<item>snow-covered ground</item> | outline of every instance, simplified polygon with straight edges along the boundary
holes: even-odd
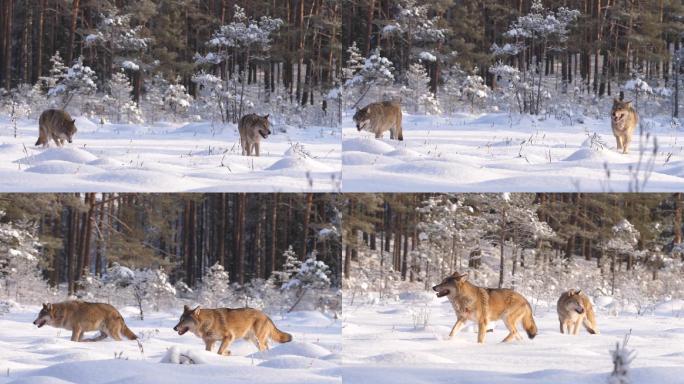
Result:
[[[560,335],[555,307],[537,309],[534,317],[540,332],[536,338],[508,343],[500,343],[508,333],[501,322],[494,323],[494,332],[487,333],[485,345],[476,344],[476,328],[471,322],[450,341],[448,335],[455,321],[453,310],[447,299],[426,298],[413,294],[403,294],[409,298],[386,303],[345,305],[343,320],[343,379],[345,383],[460,383],[516,384],[525,383],[569,383],[604,384],[613,367],[609,350],[615,349],[616,342],[622,342],[625,334],[631,329],[632,334],[627,347],[636,351],[636,358],[631,365],[632,383],[681,383],[684,376],[684,303],[680,301],[660,304],[653,315],[639,316],[628,314],[612,316],[599,309],[597,316],[600,335],[589,335],[583,328],[578,336]],[[422,329],[414,328],[414,319],[420,322],[428,315],[428,326]]]
[[[340,129],[327,127],[287,128],[277,124],[272,127],[274,134],[261,142],[261,157],[242,157],[236,125],[206,122],[190,123],[163,123],[151,125],[106,124],[101,125],[82,117],[76,118],[77,133],[72,144],[59,148],[52,143],[50,148],[34,147],[39,132],[36,119],[19,120],[17,138],[14,138],[14,128],[7,117],[0,117],[0,191],[48,192],[96,191],[173,192],[179,191],[252,192],[296,192],[309,191],[320,192],[339,191],[341,174]]]
[[[684,189],[684,135],[671,127],[669,118],[643,119],[643,128],[652,135],[648,140],[644,134],[640,160],[640,136],[636,132],[628,156],[618,153],[608,117],[599,120],[585,117],[582,123],[557,120],[553,117],[543,118],[495,113],[481,115],[427,116],[403,114],[404,142],[390,140],[388,131],[382,140],[376,140],[370,132],[357,132],[351,113],[343,120],[343,191],[348,192],[447,192],[451,191],[472,192],[559,192],[592,191],[601,192],[644,191],[643,183],[646,179],[645,191],[678,191]],[[589,139],[596,132],[606,146],[601,150]],[[644,172],[649,161],[653,161],[653,172]],[[654,156],[653,136],[657,137],[657,152]]]
[[[340,323],[318,312],[309,311],[293,312],[285,316],[275,315],[271,318],[281,330],[292,333],[294,341],[283,344],[271,343],[271,349],[265,352],[258,352],[252,343],[240,340],[231,345],[232,356],[220,356],[215,352],[205,352],[202,340],[191,334],[180,336],[172,329],[178,321],[179,313],[149,313],[144,321],[137,320],[135,307],[122,307],[121,312],[130,328],[142,338],[142,353],[135,341],[113,341],[109,339],[92,343],[76,343],[69,340],[71,332],[47,326],[39,329],[32,324],[39,310],[39,306],[28,306],[13,309],[10,313],[0,317],[0,383],[55,384],[82,383],[96,384],[101,383],[243,383],[341,383],[340,361],[341,344]],[[202,364],[174,364],[161,362],[169,349],[192,357]]]

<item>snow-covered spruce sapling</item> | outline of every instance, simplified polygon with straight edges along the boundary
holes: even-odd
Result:
[[[315,290],[323,290],[329,288],[331,283],[329,276],[331,272],[329,266],[320,260],[316,260],[316,252],[314,251],[306,260],[299,265],[299,268],[295,275],[290,278],[282,287],[283,290],[288,290],[297,292],[295,301],[287,312],[291,312],[300,302],[307,292]]]
[[[375,48],[368,57],[364,61],[363,67],[350,79],[345,82],[344,89],[353,89],[358,87],[360,95],[358,99],[353,104],[353,108],[359,106],[366,95],[371,89],[377,89],[377,95],[372,95],[371,100],[375,100],[379,99],[381,88],[394,82],[395,78],[393,73],[394,69],[393,63],[387,58],[382,56],[379,48]]]
[[[636,353],[634,350],[628,349],[627,345],[631,335],[631,329],[628,334],[626,334],[623,340],[623,343],[617,342],[615,350],[610,350],[613,364],[613,370],[607,381],[608,384],[631,384],[632,382],[630,378],[630,365],[636,357]]]
[[[199,287],[198,300],[205,305],[209,307],[215,307],[224,306],[234,301],[235,301],[230,285],[229,273],[218,263],[213,264],[203,276],[202,281]]]

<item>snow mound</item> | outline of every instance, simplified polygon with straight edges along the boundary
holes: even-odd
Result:
[[[161,190],[165,189],[174,190],[178,188],[179,182],[184,182],[177,175],[169,174],[163,174],[160,172],[155,172],[143,170],[131,169],[122,169],[118,170],[112,170],[84,177],[90,181],[110,183],[126,186],[126,185],[133,186],[137,188],[148,188],[156,190]]]
[[[100,169],[96,167],[88,165],[59,160],[51,160],[38,165],[27,168],[25,172],[31,172],[45,174],[65,174],[88,173],[98,172]]]
[[[161,363],[178,364],[207,364],[207,361],[203,355],[203,351],[197,351],[190,349],[185,349],[181,350],[178,346],[173,346],[167,350],[166,354],[164,355],[160,361]]]
[[[655,307],[654,313],[659,316],[676,317],[680,317],[684,316],[684,300],[671,300],[666,302],[659,304]]]
[[[326,326],[330,325],[333,321],[332,319],[320,312],[316,311],[297,311],[291,313],[287,315],[287,320],[300,326]]]
[[[293,355],[310,358],[320,358],[328,355],[331,353],[328,349],[312,343],[292,341],[292,342],[287,343],[276,346],[266,351],[254,353],[248,356],[260,359],[270,359],[278,356]]]
[[[332,170],[328,166],[322,163],[312,159],[299,157],[286,157],[277,161],[265,169],[271,171],[293,170],[304,171],[309,171],[314,170],[318,172],[327,172]]]
[[[84,164],[98,159],[96,156],[89,152],[79,148],[68,147],[60,148],[56,148],[48,148],[38,154],[16,160],[15,163],[30,164],[35,164],[41,162],[53,160],[59,160],[68,162]]]
[[[408,352],[403,351],[399,352],[393,352],[374,355],[367,358],[369,360],[379,364],[393,365],[422,364],[437,363],[435,364],[448,363],[452,365],[453,361],[435,354],[427,352]]]
[[[343,152],[351,151],[355,151],[371,153],[376,154],[384,154],[395,150],[395,148],[389,144],[377,139],[367,138],[356,138],[352,139],[343,140],[342,147]]]
[[[385,154],[386,156],[397,157],[409,157],[414,158],[422,157],[422,156],[419,152],[406,148],[400,148],[393,151],[391,151]]]
[[[14,152],[23,152],[23,146],[18,144],[12,144],[6,143],[0,145],[0,153],[5,154],[5,153],[10,154]]]
[[[614,151],[607,149],[597,150],[589,148],[584,147],[577,150],[564,159],[562,161],[575,161],[598,162],[602,162],[606,161],[610,162],[622,160],[625,158],[622,155]]]
[[[375,154],[365,152],[353,151],[348,152],[344,152],[342,155],[342,159],[343,165],[351,166],[356,165],[367,165],[390,164],[396,164],[397,160]]]
[[[121,163],[114,160],[110,158],[99,158],[97,159],[89,162],[86,164],[94,166],[108,169],[121,167],[122,165]]]
[[[76,128],[77,126],[78,132],[75,134],[78,135],[78,133],[93,132],[97,131],[99,125],[87,118],[82,116],[81,116],[73,118],[77,121],[75,121]]]
[[[65,353],[56,355],[51,357],[45,360],[59,362],[84,361],[94,360],[95,355],[91,352],[79,351],[77,352]],[[106,356],[109,357],[111,356]]]
[[[329,362],[314,358],[290,355],[281,355],[265,361],[257,365],[264,367],[283,369],[306,369],[329,368],[337,367],[337,365]]]
[[[75,384],[70,381],[66,381],[61,379],[47,376],[31,376],[29,377],[21,378],[10,382],[10,384]]]

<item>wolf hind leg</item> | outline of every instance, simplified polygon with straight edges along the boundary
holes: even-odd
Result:
[[[509,334],[504,338],[502,342],[508,342],[515,339],[521,338],[518,334],[518,332],[516,326],[516,321],[512,319],[514,317],[509,315],[503,319],[504,323],[506,327],[509,331]]]

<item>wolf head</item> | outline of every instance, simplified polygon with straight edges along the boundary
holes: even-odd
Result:
[[[453,274],[446,277],[440,284],[436,285],[432,288],[436,293],[437,297],[451,296],[460,292],[463,286],[467,280],[467,273],[461,274],[458,272],[454,272]]]
[[[365,107],[361,109],[358,109],[353,117],[354,122],[356,123],[357,131],[360,131],[364,129],[370,120],[370,114],[368,108],[369,107]]]
[[[584,305],[582,303],[581,290],[570,290],[568,293],[568,299],[564,305],[565,309],[569,311],[573,311],[579,314],[583,314],[585,311]]]
[[[270,115],[268,114],[264,116],[257,116],[254,126],[259,134],[260,135],[265,139],[271,134],[270,127],[270,123],[268,119]]]
[[[179,335],[182,335],[189,331],[193,332],[195,328],[199,325],[199,320],[200,308],[198,305],[196,308],[192,309],[185,304],[184,310],[177,325],[173,329],[178,332]]]
[[[56,310],[51,303],[43,303],[42,308],[37,317],[34,321],[33,324],[40,328],[45,325],[50,324],[51,326],[56,317]]]
[[[631,101],[622,101],[615,98],[611,112],[611,119],[616,122],[622,121],[626,118],[628,114],[633,112],[633,105]]]

